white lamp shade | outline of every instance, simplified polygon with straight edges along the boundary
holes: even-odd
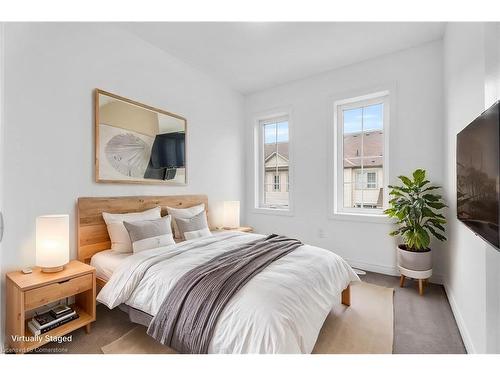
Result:
[[[240,225],[240,201],[224,201],[223,223],[224,227],[229,228],[238,228]]]
[[[63,266],[69,262],[69,215],[45,215],[37,217],[36,222],[36,265],[43,268],[55,268]]]

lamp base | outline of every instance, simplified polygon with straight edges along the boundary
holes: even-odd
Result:
[[[64,266],[59,266],[57,267],[42,267],[41,270],[42,272],[47,273],[53,273],[62,271],[64,268]]]

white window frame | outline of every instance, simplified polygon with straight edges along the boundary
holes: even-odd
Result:
[[[255,213],[275,215],[293,216],[293,154],[292,139],[293,135],[292,114],[291,108],[284,108],[259,114],[255,116],[254,124],[254,207],[252,211]],[[264,202],[265,170],[264,157],[264,137],[263,126],[270,123],[283,121],[284,120],[288,121],[288,177],[288,191],[289,201],[288,208],[279,208],[265,207]]]
[[[333,212],[330,217],[336,219],[342,218],[342,216],[349,216],[352,218],[359,218],[363,219],[372,218],[377,221],[382,218],[385,223],[387,217],[382,211],[387,208],[389,198],[387,185],[389,181],[389,134],[391,119],[393,116],[394,106],[391,102],[394,95],[392,90],[385,89],[383,90],[375,90],[368,94],[348,96],[344,96],[345,99],[338,99],[333,101],[333,146],[330,150],[334,157],[333,164],[332,188],[329,193],[333,196]],[[343,133],[342,110],[362,107],[381,103],[384,103],[384,126],[383,130],[384,134],[383,171],[383,195],[384,206],[380,209],[368,208],[344,207],[344,177],[343,154]]]

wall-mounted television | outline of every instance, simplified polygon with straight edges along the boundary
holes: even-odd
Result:
[[[457,135],[457,218],[478,235],[498,249],[500,245],[499,219],[500,193],[499,185],[500,173],[500,118],[499,114],[500,108],[500,100],[485,111]]]

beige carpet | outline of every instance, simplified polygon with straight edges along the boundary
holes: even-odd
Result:
[[[393,329],[394,325],[393,310],[393,289],[366,283],[356,283],[351,286],[351,306],[347,308],[342,305],[335,306],[327,318],[321,330],[313,352],[315,354],[391,354],[393,345]],[[160,344],[147,335],[145,327],[138,326],[113,342],[101,348],[104,354],[177,354],[174,350]]]

